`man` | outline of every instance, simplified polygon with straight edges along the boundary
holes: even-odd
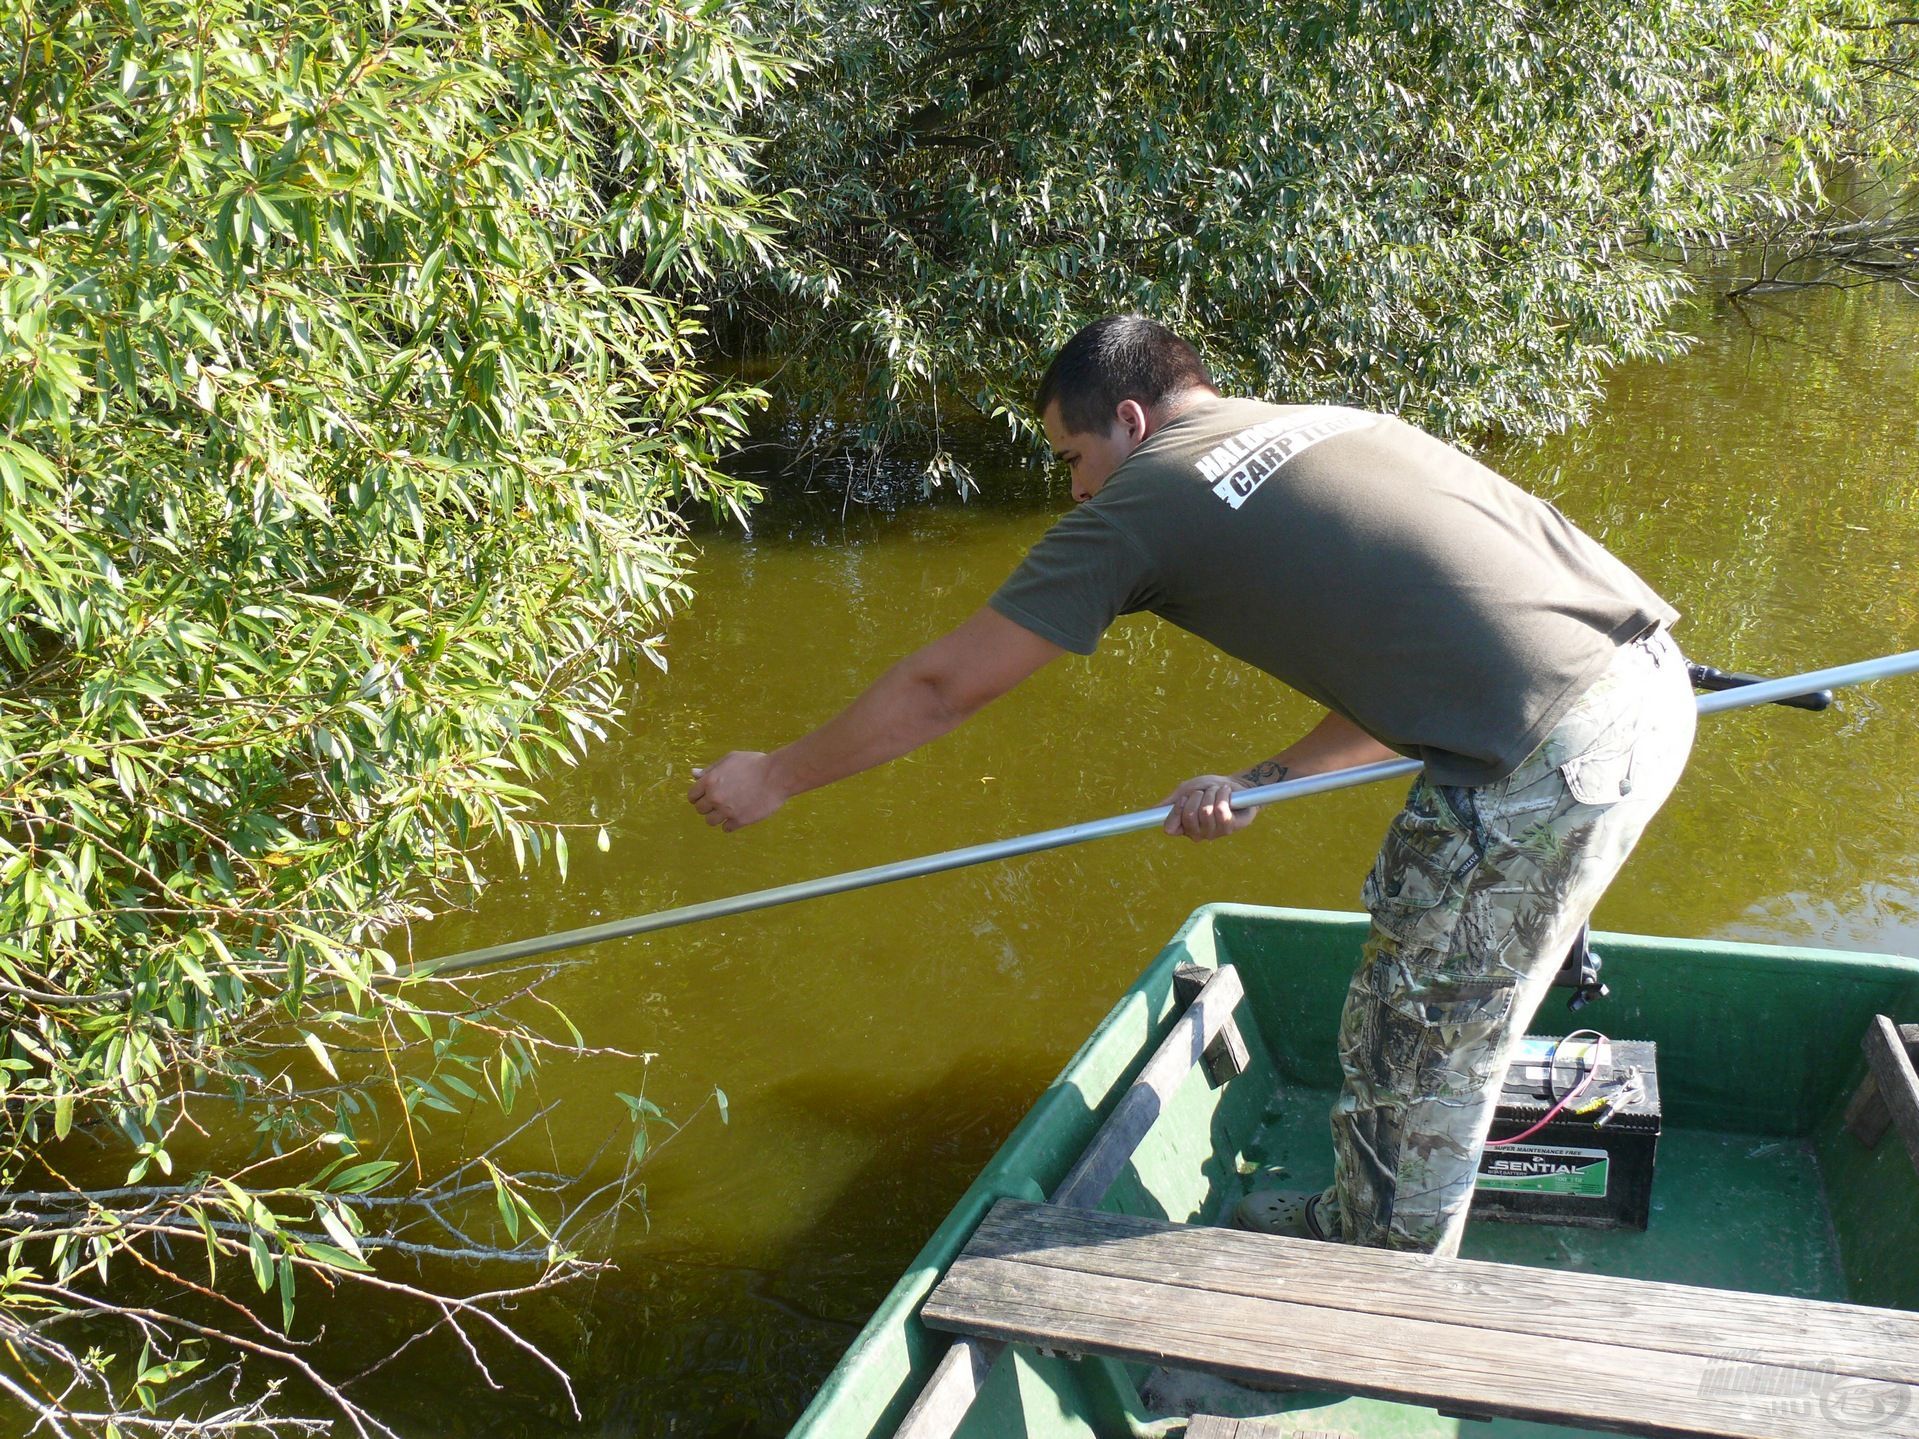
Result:
[[[1523,1033],[1579,927],[1678,777],[1690,747],[1695,713],[1684,663],[1666,632],[1677,612],[1557,511],[1451,447],[1392,417],[1336,407],[1279,406],[1220,397],[1196,351],[1166,328],[1137,316],[1113,316],[1081,329],[1050,364],[1037,394],[1044,429],[1077,501],[975,616],[890,669],[837,718],[773,754],[733,752],[698,774],[688,797],[709,823],[731,831],[764,818],[792,796],[901,755],[940,735],[1065,651],[1089,654],[1115,616],[1144,609],[1191,631],[1327,706],[1327,717],[1296,743],[1241,773],[1199,775],[1170,795],[1166,833],[1211,840],[1252,823],[1229,799],[1243,788],[1409,754],[1426,762],[1362,889],[1373,922],[1343,1013],[1337,1044],[1345,1082],[1333,1113],[1336,1183],[1324,1194],[1253,1193],[1238,1212],[1248,1227],[1381,1246],[1456,1254],[1510,1043]]]

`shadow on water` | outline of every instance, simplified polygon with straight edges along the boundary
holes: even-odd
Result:
[[[901,1272],[901,1256],[917,1249],[964,1190],[967,1175],[982,1165],[1046,1085],[1046,1077],[989,1051],[955,1059],[945,1071],[918,1079],[910,1088],[878,1084],[856,1067],[833,1065],[774,1084],[758,1101],[764,1122],[807,1129],[863,1149],[868,1155],[831,1193],[806,1195],[809,1220],[755,1266],[706,1268],[700,1279],[725,1289],[726,1326],[660,1323],[662,1290],[683,1281],[675,1272],[695,1259],[650,1260],[643,1249],[630,1258],[618,1291],[603,1294],[606,1342],[584,1357],[608,1395],[595,1421],[606,1433],[695,1434],[760,1439],[781,1435]],[[655,1205],[672,1204],[670,1189],[654,1193]]]
[[[905,510],[986,508],[1013,513],[1054,507],[1058,500],[1057,467],[1047,466],[1040,451],[1010,440],[1004,427],[973,417],[944,427],[940,452],[951,468],[936,468],[930,443],[889,455],[849,448],[795,454],[786,428],[770,420],[757,425],[745,448],[729,458],[728,469],[760,486],[765,497],[750,515],[751,529],[757,536],[820,540],[831,532],[870,532],[880,520]],[[723,533],[731,522],[701,525],[706,534]]]
[[[770,1439],[783,1434],[900,1272],[1051,1078],[1033,1063],[981,1050],[906,1082],[882,1082],[843,1059],[771,1084],[754,1101],[750,1125],[808,1133],[831,1149],[863,1153],[827,1193],[806,1185],[805,1175],[753,1172],[765,1207],[804,1221],[742,1255],[720,1242],[678,1244],[672,1220],[710,1191],[693,1164],[648,1165],[649,1208],[669,1221],[622,1237],[617,1271],[518,1310],[514,1317],[536,1342],[577,1374],[591,1376],[581,1393],[584,1423],[576,1423],[553,1385],[509,1369],[498,1370],[507,1390],[489,1395],[450,1339],[418,1346],[397,1403],[384,1415],[404,1432],[440,1435],[546,1436],[562,1432],[612,1436],[694,1435],[728,1439]],[[402,1335],[394,1317],[366,1313],[358,1333],[340,1329],[341,1340],[377,1354]],[[748,1212],[738,1218],[747,1229],[768,1228]]]

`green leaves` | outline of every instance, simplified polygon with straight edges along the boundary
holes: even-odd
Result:
[[[1586,0],[1549,9],[1422,0],[1386,6],[1099,0],[1063,8],[1032,3],[877,7],[824,0],[780,0],[770,32],[809,63],[809,79],[761,107],[770,183],[787,190],[795,221],[776,265],[732,274],[726,300],[739,332],[779,361],[780,389],[823,440],[873,444],[935,430],[942,401],[1030,429],[1027,400],[1051,351],[1082,323],[1108,311],[1148,311],[1197,341],[1226,389],[1289,401],[1357,403],[1400,411],[1444,433],[1554,431],[1584,414],[1608,365],[1676,348],[1662,322],[1687,285],[1661,249],[1715,240],[1761,209],[1811,200],[1814,179],[1869,75],[1851,63],[1870,4],[1793,0],[1689,0],[1636,7]]]
[[[159,1393],[166,1384],[199,1368],[204,1362],[203,1357],[185,1357],[166,1360],[156,1360],[149,1342],[143,1349],[134,1382],[136,1396],[143,1409],[150,1413],[157,1413]]]
[[[355,1164],[341,1170],[326,1181],[326,1189],[336,1193],[361,1194],[371,1192],[385,1183],[401,1167],[397,1161],[377,1160]]]
[[[519,1242],[522,1220],[551,1247],[553,1243],[553,1235],[533,1204],[525,1196],[511,1177],[488,1160],[482,1160],[494,1188],[497,1210],[511,1242]]]
[[[353,1131],[465,1111],[488,1091],[509,1110],[537,1064],[534,1031],[499,1014],[476,1026],[414,1006],[396,989],[381,934],[471,893],[477,852],[494,843],[565,872],[564,839],[532,818],[537,777],[604,736],[625,708],[624,675],[686,596],[685,501],[737,513],[754,493],[715,467],[760,396],[704,373],[694,279],[765,255],[779,206],[759,193],[741,118],[788,70],[758,46],[738,0],[541,9],[485,0],[454,15],[428,0],[61,0],[0,12],[8,144],[0,148],[0,969],[7,981],[0,1166],[17,1177],[31,1149],[87,1131],[125,1144],[129,1186],[171,1175],[186,1091],[230,1090],[245,1102],[262,1164],[299,1164],[307,1186],[223,1181],[187,1227],[213,1273],[246,1271],[291,1324],[299,1267],[359,1272],[374,1252],[351,1205],[397,1175],[395,1160],[363,1158]],[[121,1196],[58,1259],[110,1271]],[[121,1366],[147,1404],[183,1370],[167,1359]],[[558,1250],[523,1196],[510,1221]]]
[[[712,467],[756,396],[701,374],[687,276],[763,253],[775,206],[755,193],[739,112],[768,94],[784,67],[753,44],[731,0],[689,14],[655,3],[573,12],[562,31],[517,5],[482,6],[453,27],[429,4],[397,4],[391,21],[310,1],[72,0],[42,23],[16,8],[0,20],[16,69],[0,219],[0,928],[17,987],[80,996],[138,985],[116,1050],[97,1013],[15,1026],[13,1089],[49,1097],[57,1137],[98,1111],[148,1124],[170,1065],[195,1047],[220,1048],[274,996],[295,1016],[314,975],[337,977],[364,1007],[381,930],[423,915],[467,884],[473,850],[502,839],[529,864],[567,857],[562,836],[531,821],[529,780],[603,736],[624,705],[621,672],[684,597],[682,499],[736,509],[751,492]],[[328,1079],[339,1079],[329,1038],[312,1027],[298,1034]]]

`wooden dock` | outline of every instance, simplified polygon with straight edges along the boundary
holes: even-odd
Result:
[[[1828,1439],[1854,1432],[1886,1439],[1919,1439],[1919,1313],[1333,1245],[1008,1200],[997,1204],[921,1310],[926,1325],[960,1334],[1401,1401],[1477,1417],[1507,1416],[1672,1439]]]

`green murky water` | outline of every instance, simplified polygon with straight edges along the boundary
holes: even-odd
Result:
[[[514,1148],[522,1164],[582,1165],[624,1116],[612,1092],[639,1086],[690,1125],[643,1167],[650,1221],[631,1220],[616,1237],[617,1272],[517,1317],[577,1377],[587,1434],[781,1435],[867,1314],[975,1172],[1124,986],[1193,907],[1216,899],[1348,909],[1397,794],[1374,789],[1273,810],[1235,840],[1207,846],[1140,835],[603,947],[549,988],[592,1042],[659,1057],[558,1062],[543,1073],[539,1098],[564,1102]],[[479,909],[415,933],[428,956],[1145,806],[1192,772],[1238,768],[1279,748],[1316,718],[1307,702],[1149,617],[1123,620],[1094,660],[1063,660],[943,742],[893,766],[796,801],[768,824],[728,837],[706,829],[682,801],[690,766],[732,747],[770,748],[825,717],[896,656],[969,614],[1067,501],[1060,483],[1019,472],[986,475],[983,497],[879,513],[824,492],[769,504],[751,537],[709,537],[692,608],[670,630],[671,673],[637,676],[632,730],[549,787],[551,817],[608,826],[611,851],[576,842],[571,879],[516,876],[505,856]],[[1680,638],[1695,659],[1778,674],[1919,645],[1919,303],[1885,288],[1702,315],[1698,349],[1676,363],[1621,372],[1597,423],[1546,447],[1492,457],[1611,546],[1686,612]],[[1687,779],[1599,913],[1601,927],[1919,952],[1919,680],[1851,693],[1834,715],[1772,709],[1708,721]],[[488,1392],[451,1342],[415,1348],[374,1400],[408,1434],[536,1435],[573,1430],[554,1386],[501,1359]],[[391,1338],[382,1318],[330,1315],[329,1341],[378,1349]],[[434,1139],[450,1153],[499,1121],[477,1118]],[[730,1124],[700,1102],[718,1084],[730,1095]]]

